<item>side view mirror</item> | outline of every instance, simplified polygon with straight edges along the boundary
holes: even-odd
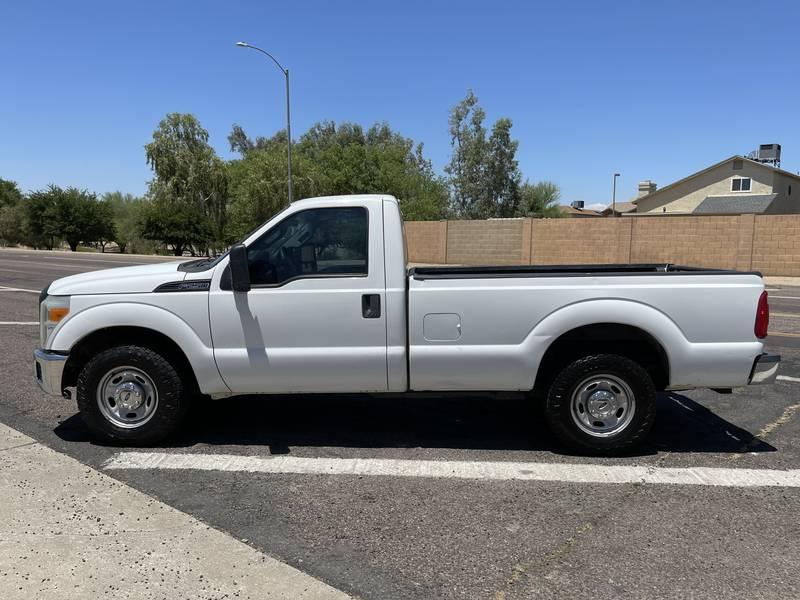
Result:
[[[249,292],[251,288],[248,260],[247,253],[247,248],[242,244],[236,244],[231,247],[229,254],[229,260],[231,276],[231,286],[234,292]]]

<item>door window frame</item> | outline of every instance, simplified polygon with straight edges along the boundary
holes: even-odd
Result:
[[[366,251],[364,272],[354,273],[301,274],[290,278],[278,283],[271,284],[269,283],[251,284],[251,289],[260,289],[279,288],[297,280],[308,279],[330,279],[353,278],[367,278],[369,274],[370,253],[369,246],[370,238],[369,234],[370,220],[369,210],[364,206],[350,206],[336,207],[319,207],[303,209],[293,212],[265,231],[253,241],[247,245],[248,249],[288,219],[293,218],[305,212],[314,211],[323,211],[347,209],[359,210],[364,214],[366,221],[366,234],[365,247]],[[231,290],[230,277],[230,266],[228,265],[222,277],[221,290]]]

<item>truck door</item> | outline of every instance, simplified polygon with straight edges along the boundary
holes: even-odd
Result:
[[[211,328],[216,362],[223,379],[234,393],[331,392],[378,392],[387,390],[386,336],[382,209],[380,202],[341,206],[341,202],[329,201],[322,206],[307,208],[293,206],[282,214],[282,218],[246,244],[252,289],[246,293],[227,290],[224,262],[216,269],[209,296]]]

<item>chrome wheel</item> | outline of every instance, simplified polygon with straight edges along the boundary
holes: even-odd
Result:
[[[608,437],[618,433],[627,427],[633,418],[635,410],[635,397],[629,386],[622,380],[614,375],[606,374],[599,374],[585,379],[576,387],[571,400],[571,416],[576,425],[584,432],[595,437]]]
[[[112,369],[101,378],[97,390],[97,402],[103,416],[109,421],[120,428],[131,429],[139,427],[149,421],[155,413],[158,402],[158,395],[156,387],[152,379],[143,370],[130,366],[124,366]]]

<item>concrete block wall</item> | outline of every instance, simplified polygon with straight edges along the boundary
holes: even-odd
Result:
[[[768,275],[800,276],[800,216],[788,215],[766,215],[756,217],[754,225],[752,260],[752,268]]]
[[[482,221],[469,220],[449,221],[447,229],[447,262],[451,264],[481,264],[486,265],[497,264],[523,264],[527,256],[523,251],[523,226],[525,219],[499,219]]]
[[[800,276],[800,215],[660,216],[645,217],[550,219],[518,219],[473,221],[406,222],[409,262],[439,264],[567,264],[668,262],[687,265],[762,271],[765,275]]]
[[[422,221],[420,222],[407,222],[404,227],[407,246],[409,255],[408,260],[414,262],[437,264],[447,264],[446,252],[448,221]]]
[[[630,244],[630,223],[623,223],[621,219],[599,219],[588,228],[584,222],[589,219],[574,218],[576,219],[540,219],[532,220],[531,258],[533,264],[586,264],[627,262]]]
[[[738,216],[680,217],[663,217],[652,217],[634,218],[630,262],[635,263],[653,263],[668,262],[686,265],[735,269],[737,265],[739,230]]]

